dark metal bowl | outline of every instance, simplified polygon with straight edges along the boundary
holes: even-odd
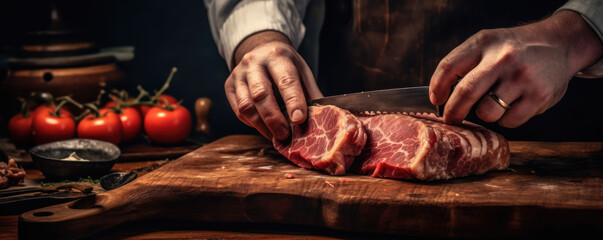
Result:
[[[111,143],[103,141],[87,139],[72,139],[68,140],[53,142],[36,146],[29,150],[32,156],[32,159],[37,168],[49,179],[75,179],[88,176],[96,178],[108,173],[121,153],[120,149],[115,145]],[[75,152],[80,157],[89,161],[63,160]]]

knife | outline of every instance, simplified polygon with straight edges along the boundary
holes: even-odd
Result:
[[[366,115],[370,115],[390,113],[415,114],[433,114],[440,116],[438,107],[430,103],[429,96],[429,90],[428,86],[421,86],[419,87],[398,88],[370,91],[365,91],[357,93],[353,93],[338,95],[315,99],[308,101],[308,105],[333,105],[356,114]]]

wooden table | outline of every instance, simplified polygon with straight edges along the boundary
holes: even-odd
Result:
[[[211,222],[164,222],[158,221],[132,222],[120,225],[93,236],[97,239],[138,239],[151,238],[158,239],[191,238],[249,239],[365,239],[377,237],[381,239],[397,239],[401,236],[383,235],[378,235],[367,233],[354,233],[332,230],[321,227],[317,227],[271,224],[245,223],[217,223]],[[525,163],[525,159],[530,159],[537,156],[542,161],[565,159],[588,159],[592,163],[603,160],[603,143],[577,143],[511,142],[512,162],[511,168],[516,167],[525,176],[547,176],[547,172],[556,171],[554,161],[542,168],[522,168],[521,164]],[[565,173],[561,177],[569,182],[573,178],[580,180],[580,172],[594,177],[588,183],[599,186],[600,176],[602,171],[601,164],[596,163],[593,168],[585,169],[578,166],[570,169],[560,169]],[[0,239],[17,239],[17,226],[18,216],[0,216]],[[152,164],[152,162],[135,162],[119,163],[115,165],[114,170],[125,171]],[[29,170],[29,177],[34,178],[42,176],[35,170]],[[465,181],[480,180],[479,176]],[[513,159],[522,160],[517,162],[513,166]],[[494,173],[495,177],[505,173]],[[565,166],[573,166],[566,161]],[[537,164],[528,166],[540,166]],[[584,200],[589,200],[588,196]]]
[[[221,224],[211,223],[206,223],[201,226],[197,223],[184,222],[149,221],[122,225],[93,237],[92,239],[294,239],[322,240],[335,239],[367,239],[374,235],[364,234],[354,234],[322,228],[318,228],[280,225],[238,223]],[[18,239],[18,219],[19,215],[7,215],[5,216],[0,216],[0,239],[5,240]],[[116,163],[111,171],[130,171],[134,169],[151,165],[158,161],[133,161],[129,157],[126,162]],[[39,180],[44,179],[43,173],[36,169],[26,169],[28,179]],[[177,149],[177,153],[181,153],[183,149]],[[382,235],[383,238],[388,238],[391,236]],[[173,154],[174,150],[168,154]],[[143,158],[135,156],[139,159]]]

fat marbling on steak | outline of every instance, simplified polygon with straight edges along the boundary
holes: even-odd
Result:
[[[367,143],[361,155],[356,158],[353,168],[361,173],[376,177],[429,180],[446,179],[478,174],[482,174],[490,170],[500,170],[508,167],[510,159],[508,142],[503,136],[480,126],[466,121],[460,125],[451,125],[445,124],[438,118],[427,116],[413,116],[389,114],[366,117],[359,117],[363,123],[368,136]]]
[[[294,163],[301,167],[310,169],[310,168],[322,170],[332,175],[343,175],[351,165],[355,156],[360,154],[366,142],[367,136],[360,120],[348,111],[332,106],[310,106],[308,109],[308,118],[303,124],[297,125],[292,125],[292,131],[291,138],[286,141],[273,141],[275,148],[284,156]]]

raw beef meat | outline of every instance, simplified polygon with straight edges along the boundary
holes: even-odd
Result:
[[[351,165],[355,156],[360,154],[366,142],[367,136],[361,122],[354,115],[347,111],[333,106],[310,106],[308,109],[308,117],[306,122],[300,125],[293,125],[291,138],[286,141],[274,141],[275,148],[284,156],[299,166],[305,168],[311,168],[323,170],[332,175],[343,175]]]
[[[426,116],[415,117],[411,116],[390,114],[358,118],[360,118],[368,135],[368,140],[362,154],[355,159],[354,168],[362,174],[368,174],[374,177],[413,179],[427,180],[446,179],[484,173],[489,170],[499,170],[507,168],[510,159],[508,141],[499,134],[474,124],[465,121],[462,125],[451,125],[445,124],[438,118]]]

